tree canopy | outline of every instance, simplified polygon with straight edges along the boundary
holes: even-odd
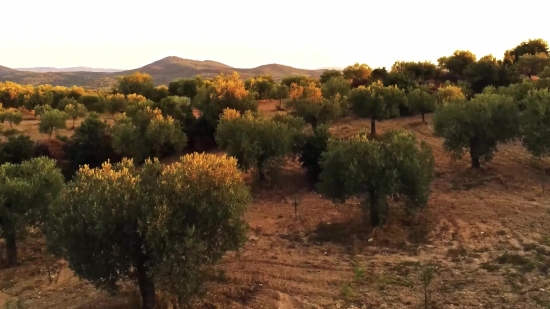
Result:
[[[155,309],[155,291],[160,290],[175,296],[183,303],[199,292],[211,266],[222,258],[226,251],[238,249],[246,239],[246,226],[242,217],[251,200],[249,192],[237,167],[236,160],[225,156],[195,154],[183,156],[178,162],[165,166],[156,160],[148,160],[138,169],[131,160],[126,159],[117,164],[104,163],[102,167],[94,169],[84,165],[78,172],[73,181],[69,183],[57,202],[50,207],[50,224],[48,228],[49,249],[67,259],[70,268],[80,277],[88,280],[99,288],[114,291],[122,280],[130,280],[136,283],[140,290],[144,309]]]

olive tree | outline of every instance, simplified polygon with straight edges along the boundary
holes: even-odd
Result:
[[[38,116],[40,117],[47,112],[53,110],[53,108],[49,105],[37,105],[34,107],[34,111],[35,117]]]
[[[436,96],[432,94],[425,87],[421,87],[410,91],[407,95],[407,97],[409,108],[412,112],[416,112],[420,113],[422,118],[422,122],[425,123],[425,113],[429,113],[434,111],[437,105],[437,100]]]
[[[525,109],[522,114],[521,125],[522,143],[527,150],[535,157],[539,159],[550,156],[550,91],[547,89],[542,89],[540,90],[533,90],[528,93],[523,103],[524,103]]]
[[[24,235],[23,231],[29,226],[36,226],[44,222],[48,207],[61,191],[64,184],[64,178],[60,171],[56,166],[56,161],[45,157],[39,157],[17,164],[7,163],[0,165],[0,235],[5,240],[7,255],[7,261],[9,266],[14,266],[17,262],[17,248],[16,243],[17,239]]]
[[[289,95],[291,99],[286,102],[286,107],[292,110],[293,115],[304,118],[305,122],[311,124],[313,130],[316,130],[318,124],[327,123],[335,119],[342,114],[342,102],[339,96],[337,97],[328,99],[323,97],[321,88],[317,87],[314,83],[310,83],[307,87],[303,87],[296,84],[292,84]]]
[[[362,86],[352,89],[348,97],[353,113],[362,118],[370,118],[371,122],[371,137],[376,136],[376,121],[386,119],[395,116],[399,116],[399,106],[407,106],[407,98],[404,91],[395,86],[390,86],[386,87],[380,82],[376,82],[367,87]]]
[[[76,119],[84,117],[87,113],[87,109],[84,105],[80,103],[76,103],[75,105],[71,104],[67,104],[64,109],[65,112],[72,121],[72,128],[74,128]]]
[[[238,111],[230,109],[225,109],[216,131],[216,141],[221,149],[225,150],[228,154],[237,158],[239,166],[245,171],[255,168],[259,177],[259,181],[264,181],[267,168],[280,166],[286,157],[292,153],[294,140],[296,135],[303,126],[303,121],[290,116],[279,116],[278,119],[272,119],[257,113],[253,113],[248,111],[241,115]]]
[[[435,112],[433,118],[434,134],[444,139],[443,148],[452,154],[455,159],[463,156],[466,149],[470,154],[472,168],[479,168],[481,159],[486,162],[490,161],[497,150],[497,144],[511,141],[518,137],[520,121],[519,114],[519,109],[515,100],[511,96],[487,93],[475,95],[471,100],[456,100],[451,104],[444,105]]]
[[[188,97],[174,96],[169,96],[154,104],[153,106],[160,109],[164,117],[170,116],[179,122],[181,126],[186,134],[190,134],[196,122],[196,118],[193,112],[193,107],[191,101]]]
[[[92,169],[85,165],[80,169],[56,202],[50,208],[50,217],[47,231],[49,248],[67,260],[71,269],[80,277],[90,281],[97,287],[110,291],[116,291],[119,283],[127,281],[135,282],[139,288],[142,299],[142,309],[155,309],[155,292],[159,290],[176,297],[183,304],[202,289],[202,284],[208,277],[212,266],[220,260],[228,250],[237,250],[246,240],[246,225],[242,217],[251,199],[249,191],[243,180],[235,159],[217,155],[196,153],[181,157],[179,161],[170,165],[163,165],[157,160],[148,160],[140,167],[135,166],[130,158],[116,164],[104,163],[102,167]]]
[[[124,112],[128,103],[128,101],[125,95],[120,93],[116,93],[118,94],[110,94],[105,97],[105,107],[107,111],[108,112],[113,115],[118,114],[116,113]]]
[[[177,153],[182,151],[186,144],[187,138],[179,123],[170,116],[165,117],[158,108],[152,109],[149,104],[141,104],[143,105],[128,106],[127,113],[116,117],[115,122],[112,128],[113,147],[117,153],[124,156],[131,157],[139,163],[148,158],[154,156],[160,156],[164,147],[170,147]]]
[[[67,113],[56,109],[54,109],[45,112],[41,117],[39,124],[39,132],[48,135],[50,139],[53,133],[53,132],[62,129],[66,129],[66,121],[69,117]]]
[[[437,100],[438,105],[443,105],[451,101],[456,99],[461,100],[465,100],[466,96],[463,91],[461,87],[449,84],[447,84],[442,87],[438,88],[435,93]]]
[[[22,113],[18,110],[14,108],[8,108],[6,109],[2,108],[1,103],[0,106],[0,123],[7,122],[10,126],[10,128],[13,128],[13,125],[19,125],[23,119],[23,117]]]
[[[378,140],[369,139],[364,135],[360,135],[346,139],[329,139],[327,150],[322,156],[320,164],[322,170],[318,187],[319,191],[334,201],[342,203],[348,198],[367,196],[362,203],[366,223],[368,221],[367,214],[370,213],[370,224],[375,227],[381,223],[380,215],[384,213],[389,197],[396,197],[402,200],[407,210],[410,211],[416,208],[426,206],[429,194],[429,186],[433,174],[434,160],[431,148],[423,142],[419,143],[411,132],[403,130],[385,132]]]
[[[195,98],[196,105],[201,114],[199,121],[203,127],[202,129],[207,136],[213,137],[221,114],[225,108],[234,109],[242,113],[248,110],[254,111],[258,111],[258,103],[255,99],[253,93],[246,90],[244,83],[240,79],[239,74],[235,72],[231,75],[222,75],[216,76],[210,85],[202,89]]]
[[[280,83],[281,84],[274,84],[271,88],[269,94],[270,98],[278,101],[280,103],[279,104],[278,108],[281,109],[282,107],[282,102],[283,100],[288,98],[289,94],[289,87],[284,84]]]

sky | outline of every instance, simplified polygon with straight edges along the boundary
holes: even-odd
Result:
[[[439,57],[452,54],[457,49],[470,50],[480,57],[491,53],[500,59],[505,51],[531,38],[542,38],[550,42],[550,28],[545,26],[546,14],[550,6],[547,0],[531,0],[522,5],[516,2],[489,0],[438,1],[434,0],[397,0],[375,1],[346,0],[330,1],[281,0],[275,1],[233,0],[170,1],[88,0],[73,1],[61,0],[3,0],[0,8],[3,13],[0,19],[0,65],[13,68],[34,67],[68,67],[83,66],[99,68],[134,69],[168,56],[200,60],[215,60],[237,68],[249,68],[265,64],[276,63],[307,69],[330,67],[343,67],[357,62],[366,63],[373,67],[390,67],[396,61],[436,61]]]

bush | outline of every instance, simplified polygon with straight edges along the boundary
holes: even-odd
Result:
[[[303,143],[301,146],[299,161],[301,162],[301,166],[306,169],[309,179],[314,183],[319,182],[319,176],[322,171],[322,168],[319,161],[323,152],[327,150],[328,141],[331,137],[331,134],[328,129],[328,126],[320,126],[314,131],[312,135],[306,135]]]
[[[18,164],[24,161],[28,160],[32,158],[35,146],[35,142],[28,136],[24,135],[19,135],[17,136],[10,136],[7,141],[0,144],[0,165],[5,163],[9,163]]]

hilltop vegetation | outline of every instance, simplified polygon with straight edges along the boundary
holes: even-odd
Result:
[[[510,308],[544,308],[549,305],[550,229],[548,198],[545,193],[547,158],[550,154],[550,68],[548,43],[540,39],[527,41],[506,52],[502,60],[489,55],[479,59],[466,50],[439,59],[438,65],[426,62],[396,62],[390,71],[357,63],[340,70],[325,70],[319,77],[290,75],[278,81],[270,74],[243,78],[237,73],[177,79],[165,85],[157,85],[150,74],[135,72],[121,77],[109,92],[78,87],[28,86],[8,82],[0,84],[2,136],[0,142],[0,235],[5,242],[6,258],[2,260],[0,301],[10,298],[20,308],[228,308],[397,308],[408,307],[441,308],[476,306]],[[221,65],[210,61],[202,65],[211,68]]]
[[[221,73],[226,74],[237,72],[244,78],[252,77],[258,75],[272,75],[277,81],[283,77],[293,75],[301,75],[317,77],[322,73],[322,70],[305,70],[277,64],[271,64],[249,69],[245,69],[233,68],[227,65],[213,61],[198,61],[170,56],[133,70],[129,70],[111,73],[103,72],[34,72],[20,71],[0,66],[0,81],[9,81],[21,84],[28,84],[36,86],[46,84],[69,87],[74,86],[80,86],[89,89],[109,89],[117,84],[117,77],[128,75],[137,72],[145,73],[151,75],[155,85],[167,84],[178,78],[190,78],[199,75],[205,78],[211,78]]]

